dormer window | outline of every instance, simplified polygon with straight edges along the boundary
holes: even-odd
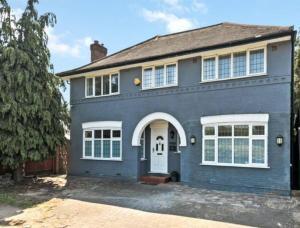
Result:
[[[228,53],[223,54],[204,57],[202,59],[202,81],[204,82],[209,81],[230,79],[250,76],[265,75],[267,66],[266,65],[266,47],[262,47],[264,48],[252,49],[245,51],[236,52]]]
[[[119,94],[119,73],[111,73],[113,74],[108,74],[94,77],[90,77],[86,78],[86,97],[94,97],[112,95]]]
[[[142,88],[145,89],[161,88],[163,87],[176,86],[177,84],[177,66],[176,62],[171,64],[167,64],[154,66],[144,67],[143,70]]]

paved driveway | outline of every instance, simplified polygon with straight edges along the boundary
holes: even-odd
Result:
[[[300,227],[300,199],[276,196],[266,196],[252,194],[214,191],[189,187],[174,183],[155,186],[117,180],[93,178],[71,177],[66,180],[62,177],[40,178],[37,184],[19,191],[20,196],[35,198],[42,202],[31,208],[25,209],[22,213],[6,218],[2,225],[13,225],[20,226],[29,225],[33,227],[148,227],[232,227],[242,225],[261,227]]]

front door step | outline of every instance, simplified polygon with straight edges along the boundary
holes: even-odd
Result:
[[[140,179],[141,182],[146,184],[150,184],[154,185],[166,183],[170,181],[170,175],[149,175],[145,176],[141,176]]]

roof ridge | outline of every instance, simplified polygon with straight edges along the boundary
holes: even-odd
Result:
[[[191,29],[183,31],[172,33],[167,34],[163,35],[158,36],[160,37],[164,37],[174,35],[185,33],[199,30],[206,29],[212,27],[218,26],[224,24],[224,22],[219,23],[215,24],[202,27]]]
[[[251,24],[243,23],[227,22],[223,22],[223,24],[234,25],[247,26],[251,27],[249,26],[254,27],[260,26],[265,27],[274,27],[289,28],[293,26],[282,26],[274,25],[258,24]]]
[[[143,41],[128,47],[120,50],[116,52],[106,56],[105,57],[89,63],[81,66],[77,68],[73,69],[75,70],[80,69],[84,67],[86,67],[93,64],[108,58],[118,54],[122,52],[130,49],[145,43],[155,39],[160,36],[158,35],[156,35],[152,37]]]

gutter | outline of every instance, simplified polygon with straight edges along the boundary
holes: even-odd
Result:
[[[295,164],[294,157],[294,121],[295,117],[294,108],[294,65],[294,52],[295,46],[294,48],[295,42],[295,40],[297,32],[295,31],[293,31],[293,33],[291,35],[292,49],[291,60],[291,86],[290,90],[291,94],[291,98],[290,117],[290,184],[291,190],[296,187],[296,188],[300,186],[295,186],[294,182],[294,169],[293,165]],[[298,179],[297,181],[295,183],[298,183]]]
[[[71,76],[69,75],[85,73],[93,71],[122,66],[126,65],[139,63],[149,61],[157,60],[167,58],[174,57],[182,55],[191,54],[195,52],[209,51],[210,50],[222,48],[231,47],[254,42],[268,40],[268,39],[277,38],[290,35],[291,36],[293,36],[294,32],[292,27],[292,31],[287,31],[278,33],[274,33],[266,36],[257,37],[234,41],[229,42],[210,46],[199,48],[188,50],[178,52],[174,52],[162,55],[150,57],[143,58],[134,60],[130,60],[117,63],[109,64],[101,66],[93,67],[93,68],[73,70],[57,73],[56,75],[60,77]]]

